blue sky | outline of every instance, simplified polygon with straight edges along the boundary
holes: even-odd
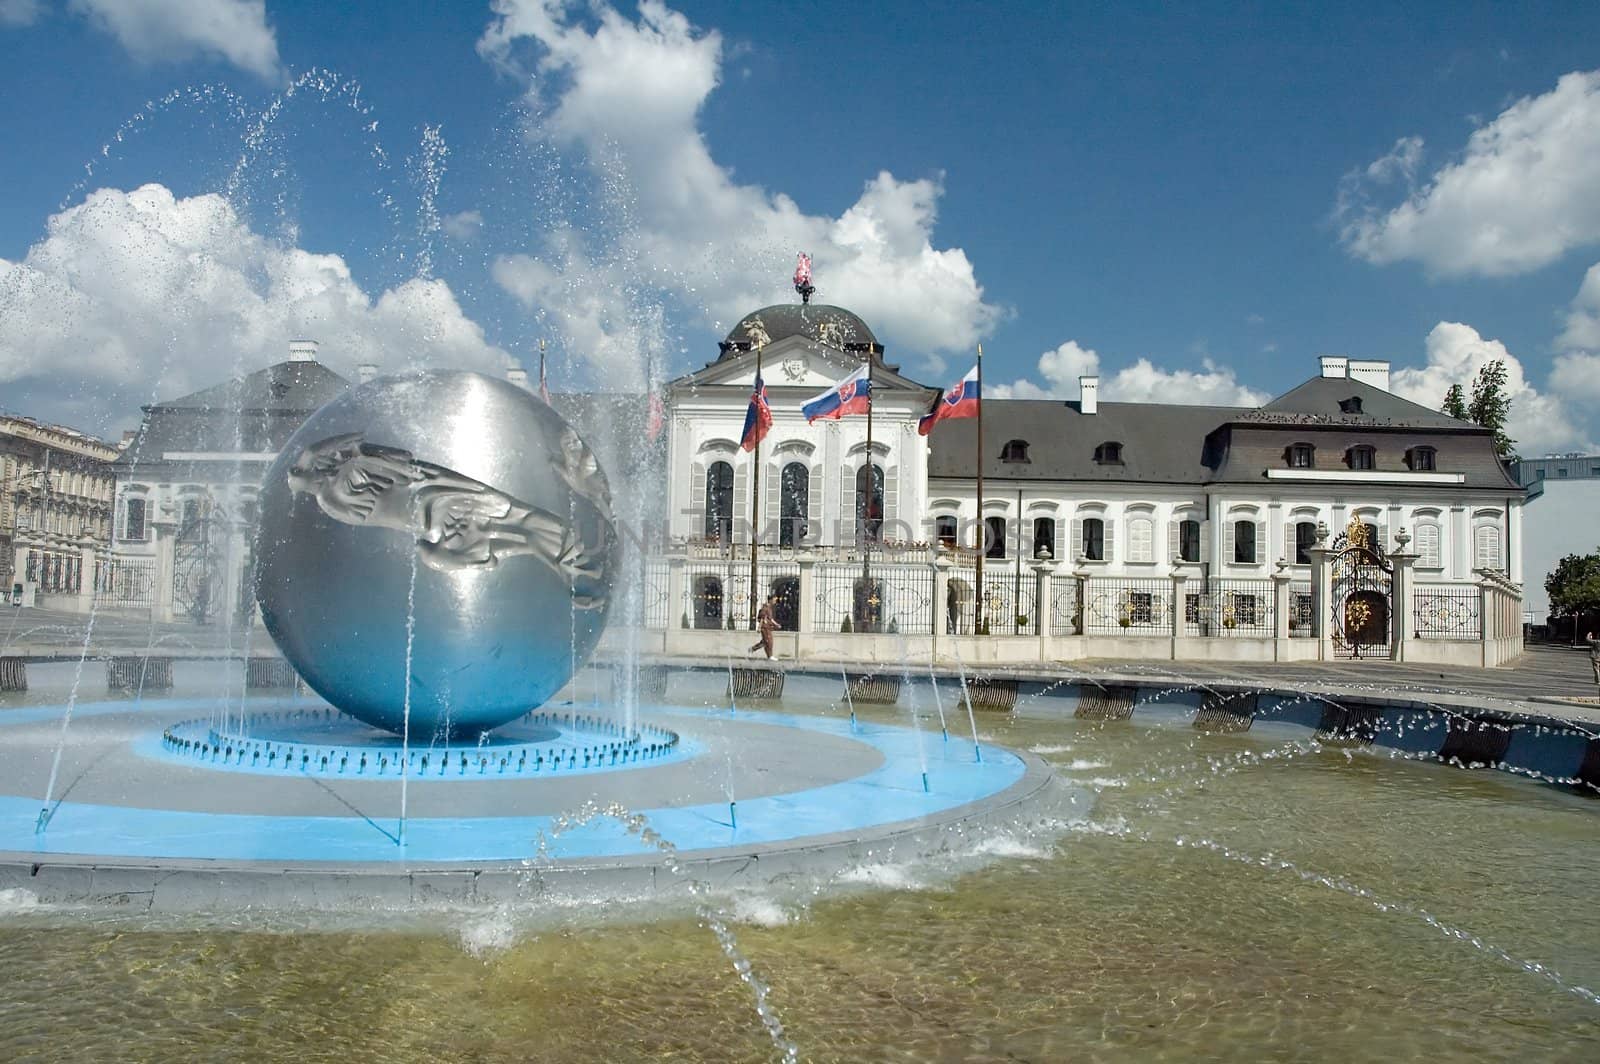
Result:
[[[335,368],[436,362],[498,371],[549,336],[557,387],[638,386],[648,366],[668,375],[699,366],[741,311],[786,299],[795,250],[815,255],[820,298],[860,311],[909,373],[937,384],[958,376],[981,338],[993,392],[1075,397],[1078,372],[1100,371],[1103,398],[1253,402],[1310,376],[1318,353],[1392,359],[1397,389],[1431,402],[1489,358],[1508,358],[1518,392],[1513,428],[1526,453],[1593,447],[1600,426],[1600,4],[1208,5],[1180,14],[1157,5],[563,4],[535,1],[336,4],[238,0],[0,0],[0,406],[108,431],[133,423],[138,406],[280,358],[290,333],[316,336]]]

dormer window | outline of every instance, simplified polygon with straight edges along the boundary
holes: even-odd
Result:
[[[1097,464],[1108,465],[1122,465],[1122,446],[1120,442],[1109,441],[1101,444],[1095,449],[1094,459]]]
[[[1348,464],[1350,469],[1367,471],[1375,469],[1375,449],[1368,445],[1359,445],[1350,448],[1348,452]]]
[[[1029,463],[1028,450],[1028,443],[1020,439],[1013,439],[1006,442],[1001,451],[1000,460],[1005,463]]]
[[[1342,414],[1351,415],[1359,415],[1363,413],[1362,404],[1362,399],[1358,396],[1354,396],[1339,401],[1339,407]]]
[[[1408,460],[1411,470],[1431,472],[1436,470],[1436,451],[1433,447],[1419,446],[1411,449],[1408,453]]]
[[[1314,446],[1308,443],[1291,444],[1288,450],[1288,466],[1293,469],[1310,469],[1314,467]]]

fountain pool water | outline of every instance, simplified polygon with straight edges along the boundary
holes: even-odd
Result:
[[[764,880],[718,879],[699,901],[735,932],[802,1059],[1318,1059],[1378,1057],[1591,1059],[1597,1044],[1595,990],[1600,988],[1600,826],[1589,799],[1503,773],[1478,773],[1333,743],[1269,722],[1242,733],[1199,733],[1179,713],[1137,713],[1130,721],[1080,721],[1049,698],[978,720],[989,760],[1009,748],[1049,763],[1063,786],[1054,805],[943,833],[940,846],[862,847],[840,862]],[[203,914],[144,912],[138,894],[118,905],[50,903],[9,880],[0,899],[0,1058],[23,1059],[45,1047],[54,1059],[315,1058],[486,1060],[766,1059],[775,1054],[742,986],[685,891],[659,891],[640,881],[561,881],[547,854],[520,865],[525,888],[515,899],[475,903],[460,898],[305,910],[225,904]],[[781,710],[740,708],[735,727],[780,714],[850,734],[840,683],[791,674]],[[717,729],[682,729],[700,743],[727,725],[724,676],[674,675],[675,712],[645,711],[650,721],[717,718]],[[12,750],[19,721],[53,700],[51,669],[37,669],[36,687],[0,715]],[[413,780],[418,824],[429,815],[429,792],[470,804],[472,782]],[[861,731],[904,734],[904,708],[857,705]],[[149,698],[136,714],[88,712],[79,723],[117,720],[122,728],[169,711]],[[555,852],[570,838],[627,834],[596,820],[544,841]],[[706,817],[721,794],[720,773],[708,771]],[[216,773],[229,792],[256,777]],[[757,815],[740,793],[740,828]],[[63,810],[50,833],[73,823]]]

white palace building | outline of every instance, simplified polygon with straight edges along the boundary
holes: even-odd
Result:
[[[666,475],[671,541],[683,557],[652,571],[653,599],[669,609],[663,650],[702,648],[710,629],[748,628],[751,539],[760,558],[759,595],[775,594],[795,652],[895,660],[911,636],[975,660],[1138,656],[1300,660],[1342,656],[1495,664],[1521,651],[1521,514],[1523,494],[1496,455],[1490,432],[1392,395],[1388,363],[1323,356],[1317,375],[1258,409],[1098,401],[1096,377],[1083,377],[1077,400],[983,399],[983,511],[977,512],[977,422],[942,420],[927,437],[916,430],[938,391],[901,374],[863,319],[840,307],[795,304],[768,307],[746,316],[727,336],[715,361],[669,385]],[[873,433],[863,415],[806,423],[801,405],[868,359],[872,360]],[[759,358],[774,418],[760,449],[759,496],[754,490],[756,457],[738,444]],[[981,611],[973,600],[978,543],[985,553]],[[1368,557],[1350,553],[1363,540],[1375,547]]]

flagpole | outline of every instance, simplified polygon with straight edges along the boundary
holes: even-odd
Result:
[[[548,404],[548,394],[546,380],[546,340],[542,337],[539,342],[539,383],[540,397]]]
[[[977,344],[977,385],[978,393],[976,438],[977,442],[976,465],[977,551],[974,588],[975,627],[974,634],[986,634],[984,621],[983,592],[984,558],[986,551],[986,526],[983,513],[983,457],[984,453],[983,432],[982,344]]]
[[[863,593],[870,608],[873,597],[870,570],[871,537],[868,531],[868,523],[871,519],[876,488],[876,471],[874,467],[873,434],[872,343],[870,339],[866,342],[867,428],[866,433],[867,491],[859,528],[863,549]],[[870,628],[873,611],[869,610],[865,618]]]
[[[758,430],[753,451],[752,492],[750,511],[752,515],[750,575],[750,630],[756,630],[758,582],[758,553],[761,528],[760,511],[761,435]],[[764,345],[757,343],[754,393],[762,387],[762,360]]]

